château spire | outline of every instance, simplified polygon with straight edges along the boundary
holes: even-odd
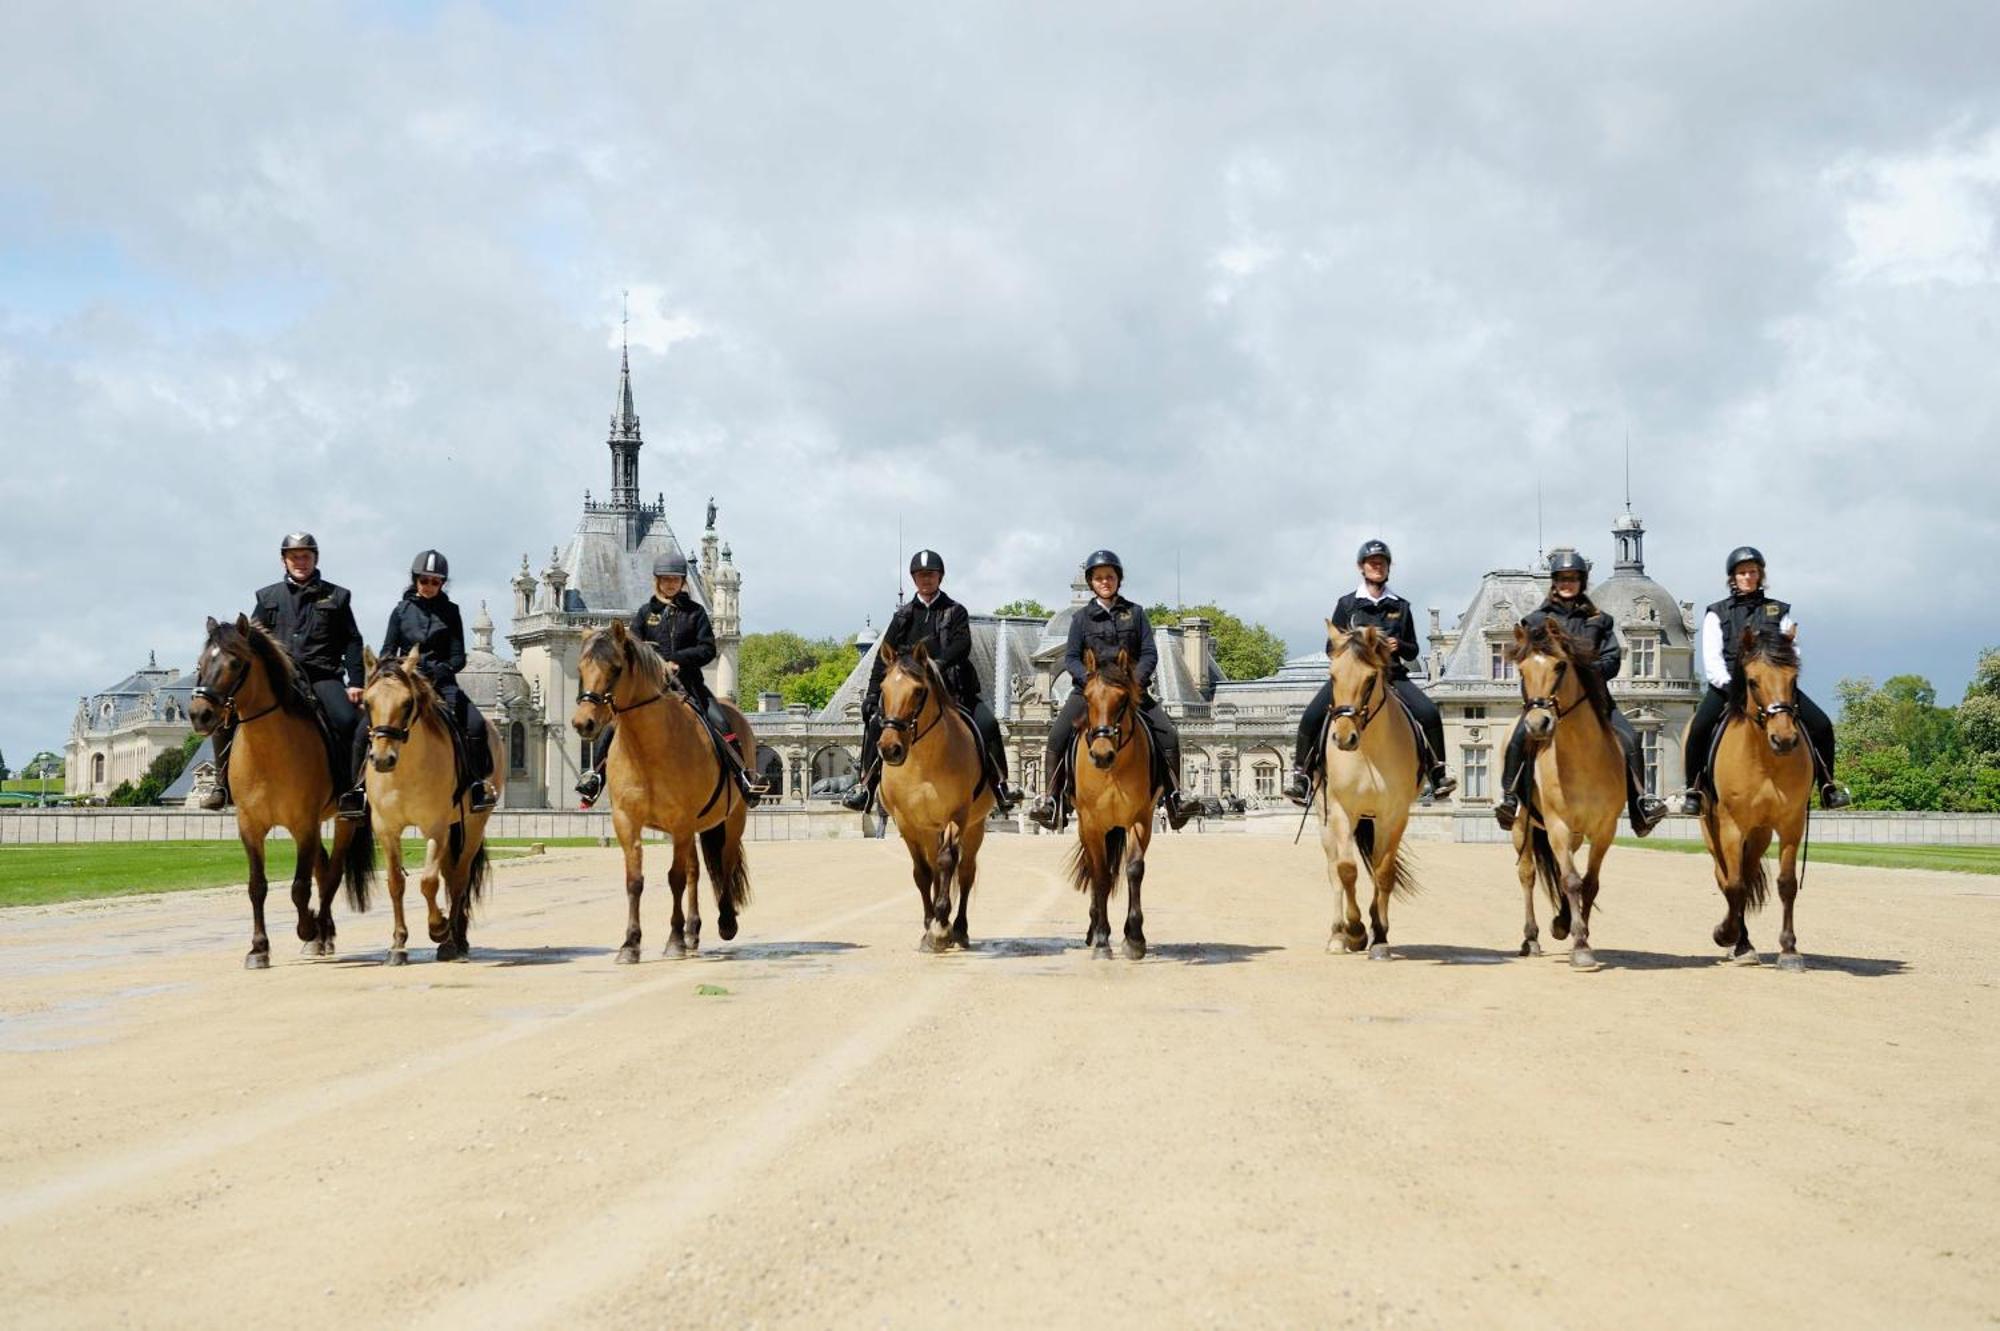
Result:
[[[636,511],[641,505],[638,483],[638,452],[643,445],[639,419],[634,406],[629,363],[629,306],[621,320],[621,363],[618,393],[607,442],[612,455],[613,483],[610,499],[613,508]]]

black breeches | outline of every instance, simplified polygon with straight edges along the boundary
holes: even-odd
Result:
[[[1705,773],[1716,730],[1727,715],[1728,704],[1725,692],[1710,686],[1690,724],[1683,756],[1686,783],[1691,790]],[[1819,705],[1802,692],[1795,692],[1796,718],[1813,751],[1816,780],[1823,784],[1832,781],[1835,756],[1835,731],[1832,721]]]
[[[470,774],[474,779],[483,780],[492,776],[492,755],[484,716],[459,687],[454,684],[444,686],[438,690],[465,743]]]
[[[1429,751],[1429,766],[1434,767],[1445,762],[1445,744],[1441,713],[1438,707],[1414,681],[1406,677],[1393,682],[1392,687],[1398,698],[1417,722]]]
[[[1830,717],[1812,700],[1802,692],[1795,692],[1797,718],[1813,750],[1818,780],[1823,784],[1832,782],[1835,760],[1835,729]]]
[[[982,700],[974,703],[971,710],[975,727],[984,748],[999,780],[1004,782],[1007,778],[1007,764],[1003,739],[997,718],[990,708]]]
[[[1323,682],[1305,709],[1295,743],[1294,768],[1303,771],[1310,765],[1312,754],[1322,740],[1331,703],[1331,679]]]

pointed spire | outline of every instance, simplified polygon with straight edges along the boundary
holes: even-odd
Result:
[[[639,423],[634,404],[630,378],[629,351],[629,293],[626,294],[621,315],[621,364],[618,393],[611,421],[613,438],[638,438]]]

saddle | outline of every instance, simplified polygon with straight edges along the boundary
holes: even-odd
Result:
[[[975,748],[979,754],[981,775],[973,793],[974,800],[981,791],[989,787],[998,788],[999,774],[994,768],[993,756],[988,749],[972,708],[954,699],[953,708],[964,721],[972,734]]]

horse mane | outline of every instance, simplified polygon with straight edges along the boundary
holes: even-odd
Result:
[[[1727,698],[1730,711],[1740,714],[1747,714],[1747,666],[1753,662],[1763,662],[1777,668],[1797,671],[1800,667],[1800,660],[1794,641],[1781,631],[1752,629],[1746,629],[1739,644],[1736,661],[1731,670]]]
[[[1116,658],[1108,660],[1099,658],[1096,669],[1091,676],[1112,687],[1128,691],[1136,690],[1137,685],[1136,671],[1130,665],[1121,665]]]
[[[418,714],[433,712],[442,715],[445,703],[433,683],[422,671],[407,668],[401,657],[391,656],[378,659],[376,667],[369,679],[369,684],[384,678],[394,679],[410,690],[416,702]]]
[[[624,641],[630,649],[629,658],[622,656],[618,645],[609,629],[597,629],[585,638],[579,659],[615,669],[630,664],[648,684],[663,691],[670,688],[680,690],[679,682],[671,676],[665,660],[650,643],[629,633]]]
[[[920,677],[940,699],[950,703],[950,693],[937,662],[927,654],[923,658],[921,671],[913,661],[914,652],[899,652],[889,668],[893,671]]]
[[[1327,643],[1329,658],[1342,654],[1354,655],[1372,668],[1379,670],[1387,668],[1390,660],[1390,651],[1386,638],[1378,633],[1374,640],[1375,646],[1372,652],[1367,648],[1368,636],[1364,630],[1347,633],[1344,642],[1337,643],[1329,636]]]
[[[1539,654],[1554,656],[1571,664],[1587,699],[1600,718],[1608,717],[1614,707],[1607,684],[1596,669],[1597,653],[1593,647],[1570,637],[1553,619],[1545,619],[1526,629],[1525,639],[1508,644],[1504,649],[1505,658],[1517,666],[1529,656]]]
[[[258,621],[250,619],[247,632],[232,623],[220,623],[211,639],[226,632],[234,632],[244,639],[253,660],[264,668],[281,710],[312,721],[317,718],[317,702],[303,668],[293,660],[283,646]]]

